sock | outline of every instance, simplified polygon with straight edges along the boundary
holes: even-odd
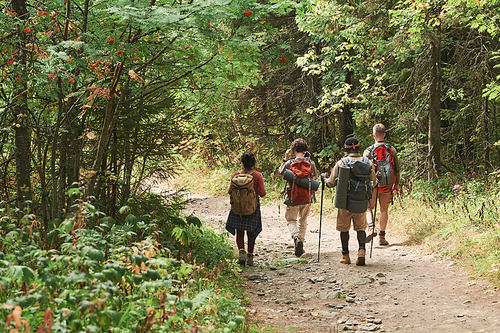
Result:
[[[366,232],[363,230],[359,231],[357,231],[357,238],[359,246],[359,249],[365,249],[366,237]]]
[[[340,235],[342,247],[342,254],[349,254],[349,249],[348,245],[349,239],[349,232],[341,232]]]
[[[384,231],[380,231],[379,234],[381,236],[385,236],[386,234],[386,232]]]

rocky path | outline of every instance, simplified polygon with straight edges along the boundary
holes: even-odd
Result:
[[[454,263],[438,260],[434,256],[420,254],[417,248],[405,245],[404,241],[388,234],[391,246],[379,247],[376,238],[371,259],[367,250],[367,266],[359,267],[354,264],[357,251],[356,234],[351,230],[350,245],[352,265],[340,264],[340,245],[339,234],[334,228],[334,219],[328,218],[323,220],[322,229],[320,262],[317,261],[319,217],[310,216],[305,246],[306,254],[300,259],[295,258],[291,239],[284,220],[284,206],[278,213],[278,207],[262,206],[263,231],[257,240],[256,251],[256,267],[242,269],[242,275],[247,281],[247,293],[251,303],[249,309],[262,327],[273,326],[277,332],[452,332],[500,332],[500,299],[498,292],[487,290],[480,284],[468,279]],[[194,202],[188,206],[186,211],[200,217],[214,227],[224,232],[225,219],[230,210],[228,197],[215,197],[193,196]]]

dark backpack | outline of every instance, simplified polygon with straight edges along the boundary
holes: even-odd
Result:
[[[313,196],[313,190],[310,185],[309,188],[304,187],[299,185],[292,181],[289,181],[287,186],[286,191],[288,198],[285,202],[285,204],[291,206],[307,204],[311,203]],[[293,162],[290,166],[290,169],[293,173],[294,177],[299,178],[312,178],[312,169],[311,164],[309,160],[301,160]]]
[[[393,186],[396,182],[397,178],[397,171],[392,150],[390,144],[385,144],[376,147],[373,145],[366,149],[370,152],[370,158],[372,159],[375,170],[376,176],[378,180],[378,189],[380,192],[384,192],[392,190]]]
[[[236,214],[240,216],[240,219],[244,215],[250,215],[254,213],[257,207],[257,196],[254,189],[254,183],[252,174],[253,172],[249,174],[245,174],[241,173],[234,176],[231,180],[231,187],[230,198],[231,210]]]
[[[351,160],[346,157],[341,159],[343,163],[350,168],[350,174],[346,208],[350,213],[363,213],[367,210],[370,198],[372,198],[373,188],[370,178],[369,178],[372,171],[372,166],[369,161],[369,159],[365,157],[360,161]]]

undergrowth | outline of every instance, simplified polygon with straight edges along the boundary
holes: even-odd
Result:
[[[480,180],[468,179],[458,181],[451,178],[443,178],[439,183],[423,182],[408,183],[403,186],[404,194],[397,197],[391,211],[391,217],[396,227],[402,234],[407,236],[410,243],[420,245],[423,251],[436,254],[444,258],[455,260],[469,270],[471,277],[485,279],[490,282],[490,286],[496,288],[500,287],[500,216],[498,208],[500,197],[500,184],[492,175],[492,179]]]
[[[16,210],[5,205],[0,212],[0,331],[17,332],[37,331],[43,332],[250,332],[251,328],[244,307],[245,301],[239,270],[230,244],[226,236],[204,227],[199,219],[193,216],[169,216],[168,209],[153,213],[140,214],[132,209],[151,206],[146,201],[153,199],[151,203],[163,205],[157,198],[144,197],[142,204],[120,209],[122,217],[114,219],[101,212],[90,202],[78,201],[63,220],[51,220],[49,233],[41,229],[38,217],[28,212],[19,220]]]

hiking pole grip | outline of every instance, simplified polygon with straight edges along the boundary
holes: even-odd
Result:
[[[325,183],[326,182],[322,181],[321,201],[320,210],[320,218],[319,233],[318,252],[318,264],[320,260],[320,251],[321,237],[322,219],[323,200],[323,195],[325,187]]]

